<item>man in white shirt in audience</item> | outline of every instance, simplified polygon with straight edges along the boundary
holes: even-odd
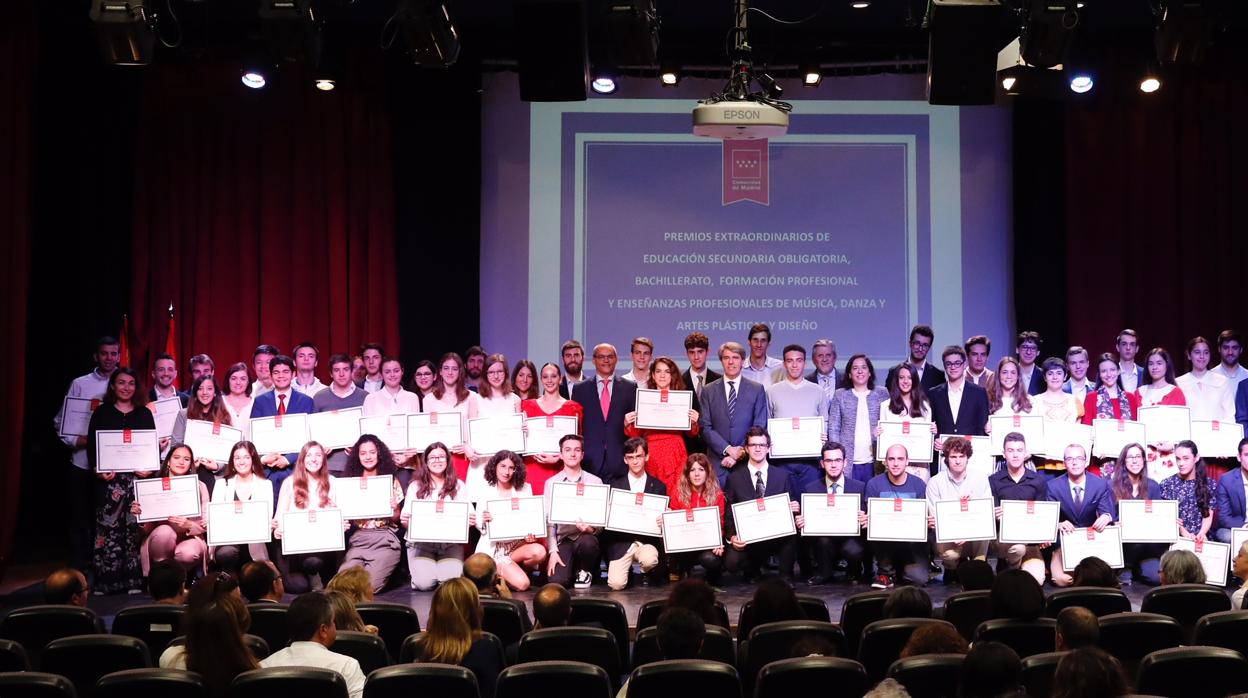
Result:
[[[278,348],[270,344],[261,344],[253,351],[253,368],[256,378],[252,385],[251,393],[253,398],[265,392],[272,390],[273,382],[270,376],[270,361],[281,353]]]
[[[1248,377],[1248,371],[1239,362],[1242,351],[1242,340],[1240,335],[1236,330],[1228,329],[1221,332],[1218,337],[1218,349],[1221,359],[1220,364],[1210,370],[1232,380],[1230,390],[1233,394],[1238,384]]]
[[[767,352],[772,338],[770,327],[764,323],[756,323],[751,327],[748,337],[750,353],[741,373],[742,377],[752,380],[764,388],[783,379],[782,359],[768,356]]]
[[[381,389],[384,384],[384,380],[381,374],[381,366],[385,351],[379,343],[367,343],[361,349],[361,357],[363,361],[365,374],[362,380],[356,385],[367,393],[372,393]]]
[[[294,359],[296,367],[296,374],[292,384],[293,389],[311,398],[327,387],[314,374],[319,361],[319,350],[309,342],[305,342],[296,346],[294,352]]]
[[[349,698],[362,698],[366,678],[357,659],[328,650],[336,640],[337,634],[332,605],[328,597],[321,592],[311,592],[297,597],[289,606],[286,617],[291,645],[275,652],[260,662],[261,668],[288,667],[308,667],[332,670],[342,675],[346,683]]]

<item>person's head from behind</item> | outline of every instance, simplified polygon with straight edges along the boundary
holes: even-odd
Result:
[[[792,587],[781,576],[768,576],[759,583],[753,598],[753,615],[755,626],[773,622],[793,620],[804,620],[806,616],[799,603]]]
[[[243,635],[249,625],[250,620],[247,608],[239,598],[227,594],[216,600],[187,610],[183,623],[185,631],[186,668],[201,675],[206,683],[209,696],[225,696],[232,681],[239,673],[260,668],[256,659],[244,640]]]
[[[373,602],[374,596],[371,578],[369,574],[362,566],[354,565],[339,571],[326,586],[327,590],[339,591],[347,595],[353,603]]]
[[[1232,571],[1234,576],[1242,580],[1248,581],[1248,541],[1246,541],[1238,551],[1231,551],[1235,554]]]
[[[315,642],[327,648],[333,645],[337,635],[337,630],[334,619],[334,610],[331,600],[323,592],[309,592],[296,597],[289,607],[287,613],[287,623],[290,640],[294,642]]]
[[[714,589],[701,578],[689,577],[674,585],[670,590],[666,608],[684,608],[696,613],[706,624],[715,624],[720,620],[716,609]]]
[[[46,578],[44,588],[44,601],[49,604],[59,604],[86,607],[89,596],[89,587],[85,576],[81,571],[71,568],[63,568],[53,572]]]
[[[337,631],[366,632],[367,628],[355,607],[355,603],[346,592],[335,590],[326,590],[324,593],[329,600],[333,609],[334,623]]]
[[[1021,661],[1017,653],[1011,648],[1003,643],[992,641],[976,642],[968,653],[962,665],[958,695],[964,698],[996,698],[1000,696],[1017,694],[1020,689]]]
[[[571,614],[571,598],[569,592],[559,584],[549,583],[542,587],[535,596],[533,602],[533,613],[536,627],[541,628],[559,627],[568,625]]]
[[[476,587],[463,576],[446,581],[437,587],[432,597],[429,617],[422,649],[422,658],[426,661],[458,664],[468,652],[473,641],[480,636],[482,612]]]
[[[1073,572],[1074,586],[1082,586],[1112,588],[1116,588],[1120,586],[1117,576],[1109,565],[1105,561],[1093,556],[1084,559],[1077,564]]]
[[[283,580],[278,570],[273,562],[266,560],[247,562],[240,570],[239,579],[239,585],[241,592],[249,602],[259,602],[263,600],[280,601],[285,591]]]
[[[154,602],[175,605],[180,605],[185,601],[186,593],[186,571],[182,564],[170,558],[153,563],[150,570],[148,581],[148,588]]]
[[[1066,608],[1059,612],[1056,620],[1055,649],[1059,651],[1072,650],[1095,645],[1099,642],[1099,622],[1097,616],[1088,609],[1080,606],[1074,606]]]
[[[960,563],[957,568],[957,579],[963,591],[990,590],[995,577],[995,573],[992,566],[986,560],[972,559]]]
[[[883,607],[884,618],[888,619],[897,618],[930,618],[932,614],[932,602],[928,593],[918,586],[905,586],[893,590],[889,595]]]
[[[1046,601],[1043,590],[1032,574],[1019,569],[1005,571],[996,575],[990,593],[990,617],[1032,620],[1039,618],[1044,609]]]
[[[474,553],[465,560],[462,575],[472,583],[479,593],[486,592],[493,592],[497,577],[497,566],[492,556],[482,553]]]
[[[965,654],[970,650],[966,641],[955,628],[943,623],[932,623],[916,628],[900,654],[902,658],[927,654]]]
[[[216,601],[225,596],[232,596],[237,599],[242,600],[239,583],[236,578],[226,572],[218,572],[205,575],[196,581],[187,593],[186,602],[188,608],[199,607]]]
[[[1199,559],[1194,553],[1188,550],[1177,549],[1168,551],[1161,556],[1160,567],[1160,580],[1162,585],[1177,584],[1202,584],[1206,582],[1206,575]]]
[[[1117,659],[1098,648],[1092,646],[1074,650],[1062,657],[1058,664],[1053,677],[1053,698],[1110,698],[1127,695],[1130,689],[1121,665]]]
[[[656,638],[662,658],[666,660],[693,659],[698,657],[706,634],[706,624],[697,614],[688,609],[676,607],[664,610],[657,619]]]

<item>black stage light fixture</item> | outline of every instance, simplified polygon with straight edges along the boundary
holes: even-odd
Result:
[[[1041,68],[1050,68],[1064,63],[1072,35],[1080,19],[1076,0],[1031,0],[1026,21],[1020,36],[1020,43],[1022,59],[1028,65]]]
[[[108,63],[116,65],[147,65],[153,60],[155,37],[155,18],[149,9],[147,0],[92,0],[89,15],[93,24],[96,40],[104,60]]]
[[[1204,63],[1219,34],[1225,29],[1226,3],[1219,0],[1163,0],[1159,9],[1157,30],[1154,38],[1157,57],[1162,66],[1171,64],[1198,65]]]
[[[261,0],[259,15],[266,44],[273,59],[280,62],[297,63],[314,66],[318,63],[321,49],[320,25],[314,13],[310,0]]]
[[[935,105],[984,105],[993,103],[996,95],[997,77],[996,63],[998,50],[997,31],[1003,10],[999,0],[931,0],[926,22],[929,33],[929,52],[927,82],[928,102]]]
[[[586,30],[585,0],[518,0],[514,5],[520,94],[522,101],[585,101],[590,81],[590,68]]]
[[[606,47],[608,60],[612,65],[636,67],[653,66],[657,62],[659,43],[659,19],[654,0],[609,0],[605,9],[604,25],[607,41]]]
[[[449,67],[457,61],[461,48],[458,32],[444,3],[434,0],[400,0],[394,19],[398,22],[398,32],[409,54],[417,65],[433,67]]]

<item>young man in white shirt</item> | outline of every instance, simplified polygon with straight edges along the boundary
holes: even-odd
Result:
[[[1116,348],[1119,354],[1120,380],[1125,391],[1129,393],[1134,392],[1144,380],[1144,368],[1133,362],[1139,350],[1139,343],[1137,333],[1131,329],[1123,329],[1116,338]]]
[[[270,361],[281,353],[278,348],[270,344],[261,344],[253,351],[253,368],[256,378],[252,385],[251,393],[253,398],[265,392],[272,390],[273,382],[270,376]]]
[[[1086,349],[1081,346],[1071,346],[1066,353],[1066,361],[1070,377],[1066,381],[1063,387],[1063,391],[1073,395],[1081,406],[1084,402],[1087,392],[1095,389],[1094,381],[1088,380],[1087,375],[1090,365],[1090,358]]]
[[[765,387],[781,380],[782,374],[780,370],[783,360],[766,355],[772,338],[770,327],[764,323],[757,323],[751,327],[748,337],[748,341],[750,348],[750,355],[742,371],[743,376]]]
[[[968,381],[980,387],[986,387],[987,380],[994,375],[993,371],[987,368],[991,350],[991,341],[986,335],[976,335],[967,339],[964,348],[967,354],[968,364],[966,375]]]
[[[1248,370],[1241,365],[1239,361],[1242,351],[1242,339],[1239,333],[1231,328],[1221,332],[1218,337],[1218,349],[1221,360],[1219,365],[1210,370],[1221,375],[1233,381],[1230,388],[1232,394],[1240,382],[1248,377]]]
[[[333,670],[344,677],[350,698],[361,698],[366,678],[357,659],[328,650],[336,640],[337,632],[330,600],[323,592],[311,592],[297,597],[290,605],[286,615],[286,621],[291,641],[290,645],[275,652],[260,662],[261,668],[286,667],[307,667]]]
[[[294,358],[296,366],[296,374],[292,385],[293,389],[311,398],[327,387],[314,374],[319,361],[319,350],[312,344],[307,341],[296,346],[294,352]]]
[[[636,337],[630,345],[630,353],[633,365],[632,370],[621,377],[632,382],[644,388],[649,377],[654,346],[652,341],[645,337]]]
[[[652,580],[661,583],[666,572],[660,562],[664,560],[662,538],[623,532],[603,532],[603,544],[606,549],[608,564],[608,587],[616,592],[627,588],[633,562],[638,562],[643,574],[643,585]],[[668,496],[667,488],[662,482],[646,473],[646,466],[649,457],[647,441],[643,438],[630,438],[624,444],[624,462],[629,472],[608,483],[615,489],[638,495]]]
[[[584,589],[589,588],[599,568],[601,553],[598,537],[599,528],[580,522],[576,524],[550,524],[547,542],[548,555],[547,572],[550,582],[563,586]],[[602,480],[594,474],[582,470],[581,465],[584,455],[584,440],[580,435],[570,434],[561,438],[559,444],[563,470],[549,480],[545,490],[546,510],[550,514],[553,483],[569,483],[602,484]]]
[[[970,475],[967,471],[968,462],[973,453],[971,441],[961,437],[952,437],[944,441],[942,454],[948,467],[929,479],[926,492],[930,528],[935,529],[936,502],[965,499],[990,499],[992,495],[987,478],[984,474]],[[957,567],[961,561],[972,559],[986,560],[989,541],[967,541],[950,543],[934,543],[934,555],[941,562],[944,571],[943,580],[946,585],[955,583]]]
[[[377,343],[369,343],[362,346],[360,355],[363,362],[365,375],[362,380],[357,383],[358,387],[371,394],[381,389],[384,384],[384,380],[381,374],[382,362],[385,352],[381,345]]]

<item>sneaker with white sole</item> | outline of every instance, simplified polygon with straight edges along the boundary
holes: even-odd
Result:
[[[575,581],[573,585],[575,589],[586,589],[590,588],[592,581],[592,576],[588,570],[579,570],[576,575]]]
[[[876,589],[889,589],[894,587],[894,583],[892,578],[890,575],[880,574],[875,579],[871,586]]]

